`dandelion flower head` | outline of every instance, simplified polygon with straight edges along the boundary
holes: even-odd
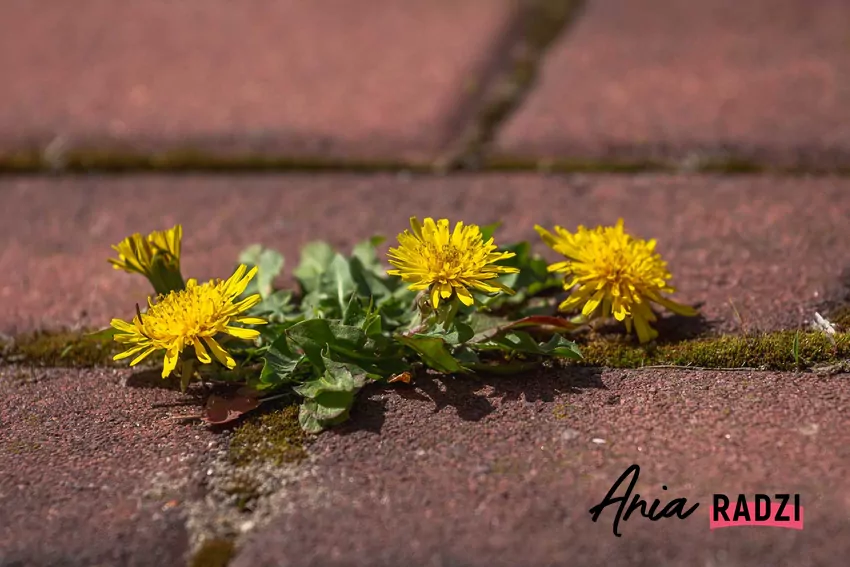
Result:
[[[267,323],[263,319],[241,315],[261,301],[260,295],[256,294],[236,302],[256,273],[256,266],[247,272],[246,265],[240,265],[233,275],[225,281],[215,280],[200,284],[194,279],[188,281],[185,289],[159,296],[156,303],[148,299],[149,308],[146,313],[138,313],[131,323],[120,319],[113,319],[111,324],[118,332],[114,337],[115,341],[126,345],[127,349],[113,358],[119,360],[134,357],[129,365],[134,366],[153,353],[164,351],[163,379],[170,375],[184,349],[192,348],[197,359],[202,363],[210,363],[213,357],[228,368],[235,367],[235,361],[216,339],[217,335],[228,335],[241,339],[252,339],[260,335],[258,331],[237,326],[233,324],[259,325]]]
[[[511,252],[499,252],[492,237],[485,242],[480,227],[457,222],[452,231],[448,219],[441,219],[435,222],[432,218],[426,218],[422,224],[414,216],[410,220],[410,229],[398,235],[399,246],[389,250],[389,262],[397,269],[389,270],[387,274],[398,276],[410,284],[409,289],[416,291],[428,291],[431,304],[436,310],[442,300],[450,300],[455,294],[463,305],[471,305],[475,302],[470,290],[475,290],[489,294],[501,292],[513,294],[513,290],[496,279],[502,274],[517,273],[517,268],[497,265],[496,262],[516,256]]]
[[[175,227],[162,231],[154,231],[146,236],[136,233],[126,238],[112,247],[118,254],[118,259],[108,259],[115,269],[122,270],[132,273],[137,273],[150,277],[154,259],[157,255],[162,258],[168,268],[178,272],[180,268],[181,243],[182,237],[182,225],[176,225]]]
[[[656,241],[635,238],[625,232],[623,220],[619,219],[615,226],[588,228],[580,225],[574,234],[556,225],[553,234],[539,226],[534,227],[545,243],[567,259],[548,266],[549,271],[565,274],[564,289],[572,293],[558,308],[562,311],[573,311],[580,307],[582,315],[587,319],[612,316],[617,320],[624,322],[629,333],[634,325],[640,342],[647,342],[657,337],[657,332],[649,325],[657,319],[649,303],[656,303],[680,315],[693,316],[698,313],[695,309],[675,302],[661,295],[676,291],[668,283],[671,277],[667,264],[655,250]]]

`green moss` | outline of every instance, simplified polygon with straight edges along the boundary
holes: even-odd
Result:
[[[16,337],[12,343],[2,345],[0,360],[7,362],[23,362],[40,366],[61,367],[88,367],[113,365],[112,356],[119,351],[119,345],[110,338],[92,337],[81,331],[66,331],[46,332],[42,331]]]
[[[238,466],[260,461],[280,465],[284,463],[298,462],[307,456],[305,445],[307,438],[298,421],[299,409],[297,405],[289,405],[267,413],[250,417],[247,421],[237,428],[231,440],[229,456],[232,463]]]
[[[233,540],[220,538],[206,541],[194,555],[189,563],[190,567],[226,567],[230,562],[235,554],[235,544]]]
[[[294,157],[276,154],[211,152],[200,149],[181,148],[155,153],[141,153],[123,150],[119,148],[79,148],[70,150],[62,157],[61,170],[69,173],[97,171],[113,172],[152,171],[250,172],[275,171],[285,172],[302,171],[329,171],[374,173],[379,172],[431,172],[433,168],[431,163],[383,159],[361,160],[349,160],[320,157]],[[55,166],[45,161],[39,152],[29,150],[0,155],[0,173],[35,173],[54,170]]]
[[[762,174],[768,171],[768,167],[764,164],[748,159],[731,157],[723,160],[710,160],[700,164],[696,170],[700,173],[735,174]]]
[[[25,149],[0,154],[0,174],[44,173],[58,169],[70,173],[85,173],[96,171],[117,173],[138,172],[308,172],[312,171],[329,172],[377,173],[408,172],[428,174],[442,171],[439,163],[428,160],[418,161],[383,159],[346,160],[315,156],[296,157],[278,154],[213,152],[201,149],[181,148],[152,153],[134,152],[117,148],[79,148],[70,150],[62,156],[60,165],[49,163],[39,150]],[[553,33],[565,26],[575,17],[582,2],[561,2],[557,0],[540,0],[536,15],[531,16],[523,39],[531,52],[513,62],[507,81],[512,87],[501,96],[492,96],[476,117],[475,135],[468,142],[464,155],[453,161],[464,164],[470,156],[483,153],[484,146],[493,139],[499,128],[521,101],[524,92],[532,87],[536,79],[540,54],[554,37]],[[680,171],[677,160],[632,159],[618,157],[541,159],[536,157],[496,156],[476,160],[484,171],[503,172],[521,172],[545,170],[557,173],[629,173]],[[744,157],[707,160],[696,167],[698,173],[741,174],[827,175],[850,176],[850,166],[819,167],[805,163],[789,167],[777,166]],[[470,83],[475,85],[478,92],[477,80],[471,78]]]
[[[844,305],[826,313],[826,318],[831,322],[838,327],[839,330],[850,330],[850,306]]]
[[[596,160],[590,158],[584,159],[571,159],[567,158],[551,159],[532,159],[514,158],[506,156],[499,156],[487,160],[485,166],[487,170],[501,172],[516,172],[540,170],[555,173],[620,173],[625,174],[638,173],[671,172],[674,168],[659,161],[651,160],[602,159]]]
[[[594,367],[630,368],[658,365],[687,366],[705,368],[755,368],[771,370],[798,370],[798,361],[794,353],[794,341],[798,331],[781,331],[773,333],[752,336],[725,336],[692,340],[674,343],[641,346],[628,342],[612,340],[593,340],[580,346],[584,359],[576,364]],[[799,331],[799,369],[810,368],[815,365],[836,362],[841,359],[850,357],[850,335],[842,333],[836,335],[836,346],[832,345],[824,333],[812,331]]]

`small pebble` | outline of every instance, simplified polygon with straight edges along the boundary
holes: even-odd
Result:
[[[599,438],[593,438],[592,441],[593,443],[598,444],[605,444],[606,442],[606,440]]]

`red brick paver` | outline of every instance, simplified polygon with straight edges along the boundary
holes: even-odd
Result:
[[[189,543],[181,506],[189,494],[171,490],[171,486],[194,471],[214,436],[199,426],[180,425],[170,417],[192,412],[192,407],[151,407],[184,399],[178,392],[142,386],[137,375],[127,387],[119,384],[120,379],[129,377],[129,371],[82,371],[62,369],[43,370],[6,366],[0,369],[0,566],[106,566],[151,567],[184,565]]]
[[[43,146],[60,134],[70,146],[95,145],[117,148],[160,150],[176,146],[239,151],[268,151],[289,156],[396,158],[432,157],[453,127],[454,111],[514,14],[513,0],[375,0],[366,6],[346,0],[316,0],[182,1],[146,0],[118,4],[107,0],[82,0],[78,2],[12,0],[4,4],[0,27],[0,71],[4,86],[0,95],[0,150],[33,143]]]
[[[822,378],[793,374],[654,371],[572,371],[515,379],[422,381],[418,389],[375,390],[355,408],[353,423],[322,437],[316,449],[320,458],[319,499],[293,496],[288,510],[248,540],[233,566],[490,566],[599,565],[624,566],[841,566],[850,550],[850,483],[844,471],[849,464],[846,377]],[[804,531],[760,527],[730,528],[709,532],[709,509],[712,493],[799,493],[804,509]],[[611,533],[616,507],[608,508],[594,524],[589,513],[631,463],[642,467],[635,491],[649,502],[684,497],[700,505],[690,518],[651,521],[635,516],[620,524],[621,539]],[[310,485],[302,493],[315,494],[318,487]]]
[[[683,0],[599,0],[588,2],[584,15],[547,55],[538,87],[531,92],[522,108],[507,121],[498,139],[496,153],[544,158],[675,158],[721,158],[726,154],[789,166],[805,163],[826,167],[850,162],[850,4],[841,0],[826,0],[814,3],[803,0],[714,0],[706,3]]]
[[[847,291],[841,275],[850,263],[848,217],[850,213],[850,181],[840,178],[804,178],[681,176],[618,176],[540,177],[529,175],[494,175],[410,178],[395,176],[292,176],[241,177],[169,176],[41,178],[27,177],[0,179],[4,203],[0,223],[0,330],[7,333],[80,324],[89,327],[104,325],[114,316],[132,316],[136,302],[143,302],[150,289],[143,278],[112,270],[105,259],[113,253],[109,246],[129,234],[184,223],[184,271],[187,277],[227,277],[242,249],[256,242],[281,250],[287,258],[286,275],[297,265],[299,248],[309,240],[324,239],[343,249],[376,233],[392,237],[407,226],[408,216],[443,215],[476,223],[505,222],[497,237],[502,243],[529,238],[543,251],[533,225],[613,223],[622,215],[635,235],[658,238],[658,249],[669,262],[681,301],[704,304],[701,310],[718,331],[741,332],[738,310],[746,330],[793,328],[813,318],[814,310],[826,299],[844,299]]]

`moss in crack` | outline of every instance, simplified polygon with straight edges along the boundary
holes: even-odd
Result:
[[[235,542],[230,539],[219,538],[205,541],[191,559],[189,567],[226,567],[234,557],[235,553]]]
[[[87,367],[116,365],[112,358],[119,350],[119,345],[110,338],[94,337],[82,331],[72,331],[64,330],[52,332],[42,331],[16,337],[11,341],[0,346],[0,360],[12,363],[27,363],[40,366],[61,367]]]
[[[847,331],[850,330],[850,305],[843,305],[836,308],[826,311],[826,318],[832,323],[837,326],[839,330]]]
[[[250,417],[236,429],[230,444],[229,454],[231,463],[237,466],[246,465],[260,461],[280,465],[287,463],[299,462],[307,456],[305,447],[308,437],[301,427],[298,419],[299,407],[293,404],[281,407],[259,415]]]
[[[553,173],[649,173],[670,172],[676,169],[659,161],[648,160],[604,159],[595,160],[590,158],[586,159],[570,159],[566,158],[552,159],[527,159],[506,157],[502,156],[488,159],[484,164],[486,170],[497,172],[510,172],[541,171]]]
[[[579,15],[586,0],[532,0],[522,4],[515,23],[516,28],[507,33],[512,38],[504,54],[498,61],[498,68],[486,86],[477,90],[474,116],[469,124],[457,134],[459,139],[455,140],[459,149],[449,160],[449,168],[480,167],[487,147],[495,138],[499,128],[510,116],[519,105],[536,80],[544,53],[549,47]]]
[[[333,159],[306,156],[302,157],[290,156],[283,154],[210,151],[202,149],[180,148],[151,153],[137,152],[108,147],[104,148],[81,148],[71,149],[64,154],[59,165],[48,163],[38,151],[22,151],[0,155],[0,172],[11,173],[36,173],[58,169],[68,173],[97,171],[116,172],[149,171],[203,171],[216,172],[293,171],[390,172],[430,172],[434,169],[430,163],[387,159],[357,160]]]
[[[850,335],[842,333],[836,334],[834,346],[824,332],[802,330],[798,331],[782,331],[757,335],[711,337],[672,343],[653,344],[642,346],[623,340],[592,340],[580,346],[584,359],[576,363],[583,366],[619,368],[639,368],[644,366],[663,365],[706,368],[753,368],[785,371],[811,368],[816,365],[834,363],[850,357]],[[799,347],[795,356],[794,343],[799,335]]]

